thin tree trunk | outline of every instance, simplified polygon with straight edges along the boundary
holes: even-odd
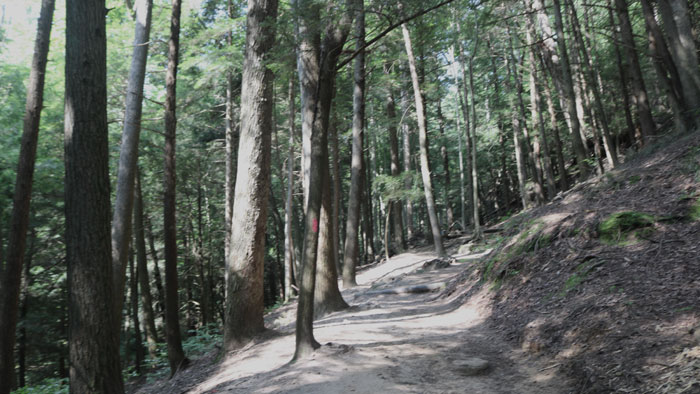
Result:
[[[544,80],[544,89],[545,99],[547,103],[547,110],[550,121],[550,125],[554,139],[554,145],[556,156],[557,167],[560,179],[560,189],[565,192],[569,187],[568,180],[568,176],[566,170],[566,164],[563,153],[563,145],[561,141],[557,119],[551,90],[550,85],[546,78]]]
[[[358,229],[360,220],[361,181],[364,169],[363,150],[365,106],[365,59],[364,50],[360,50],[354,60],[353,116],[352,127],[351,181],[348,199],[346,230],[346,236],[344,245],[343,280],[343,288],[349,288],[357,285],[355,275],[359,254],[359,242]],[[364,20],[364,11],[361,7],[357,12],[356,24],[355,28],[358,39],[356,46],[359,50],[364,44],[365,29]],[[358,5],[364,4],[358,1]]]
[[[166,77],[165,134],[165,157],[163,206],[164,218],[165,284],[165,325],[168,359],[172,377],[179,370],[187,366],[188,361],[182,348],[179,317],[176,223],[176,199],[175,195],[176,175],[175,169],[176,119],[176,83],[179,49],[181,0],[172,0],[172,12],[170,22],[170,31],[171,35],[168,44],[168,65]]]
[[[581,136],[581,126],[578,119],[574,87],[568,53],[564,36],[563,25],[559,0],[553,0],[555,19],[556,35],[559,39],[554,44],[554,35],[549,24],[549,20],[544,8],[542,0],[534,0],[534,8],[537,12],[539,24],[542,30],[544,45],[544,56],[559,92],[563,110],[566,106],[565,114],[570,130],[573,148],[576,158],[580,173],[580,178],[585,179],[589,174],[589,169],[586,163],[587,155],[585,146]],[[558,54],[555,52],[558,45]]]
[[[35,251],[36,237],[36,232],[33,227],[31,230],[31,236],[25,263],[23,268],[24,274],[24,280],[22,286],[22,297],[20,311],[20,321],[26,321],[29,305],[30,288],[32,282],[31,269],[33,256]],[[24,324],[19,328],[17,349],[18,357],[18,387],[26,387],[26,378],[27,364],[26,360],[27,348],[27,332],[26,327]]]
[[[52,23],[55,6],[55,0],[43,0],[40,13],[27,93],[23,130],[18,163],[8,246],[6,256],[6,263],[2,265],[2,242],[0,242],[0,272],[2,276],[0,286],[2,290],[0,297],[0,381],[9,383],[0,384],[0,394],[7,394],[14,385],[14,354],[22,269],[26,244],[26,235],[29,223],[29,214],[36,153],[43,98],[45,75]]]
[[[135,354],[134,365],[136,374],[140,375],[144,357],[138,309],[138,280],[134,262],[134,254],[132,249],[129,258],[130,292],[130,305],[131,317],[133,325],[134,334],[134,356]]]
[[[226,288],[224,336],[224,347],[228,351],[239,347],[264,328],[263,317],[263,272],[265,252],[265,235],[270,184],[270,166],[272,121],[273,83],[274,75],[267,62],[271,48],[274,44],[278,2],[274,0],[249,0],[247,21],[246,44],[241,100],[241,127],[236,189],[231,229],[231,249],[226,262],[227,279]]]
[[[411,142],[409,125],[406,119],[406,114],[408,110],[408,101],[406,92],[402,92],[401,103],[402,118],[401,127],[402,134],[403,166],[404,172],[410,173],[412,172],[411,163]],[[406,225],[407,239],[410,240],[413,236],[413,202],[409,199],[405,202],[406,220]],[[411,180],[406,179],[404,186],[409,190],[412,186]]]
[[[115,296],[114,296],[116,319],[119,325],[122,317],[121,312],[124,300],[126,268],[132,236],[132,224],[134,192],[134,181],[137,171],[138,149],[141,127],[142,104],[150,35],[152,8],[152,0],[137,0],[135,14],[135,34],[127,89],[123,131],[120,152],[117,178],[116,195],[111,229],[112,263]]]
[[[401,174],[399,159],[399,153],[398,138],[396,120],[396,112],[394,96],[393,92],[389,88],[386,106],[386,112],[389,123],[388,128],[390,151],[390,172],[392,177],[399,177]],[[399,201],[389,201],[391,213],[389,216],[392,216],[392,231],[393,245],[397,253],[406,249],[406,243],[403,232],[403,222],[402,218],[401,205]],[[385,64],[385,73],[388,73],[388,71]]]
[[[234,156],[238,149],[238,141],[236,137],[234,107],[234,87],[233,72],[229,69],[226,76],[227,83],[226,88],[226,115],[225,146],[225,183],[224,188],[225,194],[224,198],[225,240],[225,248],[224,255],[227,257],[230,251],[231,231],[231,223],[234,198],[233,194],[235,186],[236,176],[236,163]],[[234,19],[234,9],[232,0],[227,0],[227,10],[228,18]],[[233,31],[227,32],[227,45],[233,46]]]
[[[623,99],[623,107],[630,145],[635,147],[635,133],[636,127],[630,109],[630,96],[628,86],[628,69],[624,64],[620,49],[620,44],[621,40],[619,39],[620,31],[619,25],[615,20],[613,11],[612,0],[608,0],[608,10],[609,22],[612,27],[613,33],[613,46],[615,50],[617,67],[620,75],[621,95]],[[620,149],[620,143],[617,144],[618,149]]]
[[[436,212],[429,166],[428,156],[427,125],[424,111],[423,100],[418,78],[414,56],[409,32],[405,24],[401,25],[406,50],[414,93],[417,119],[419,130],[420,160],[421,164],[421,171],[427,208],[435,250],[438,256],[446,256],[442,241],[438,219]]]
[[[440,146],[444,176],[444,185],[443,196],[445,204],[446,223],[448,230],[454,222],[454,215],[449,197],[451,178],[450,180],[449,159],[447,149],[447,138],[445,137],[444,124],[444,119],[441,107],[441,101],[438,101],[437,112],[441,142],[441,148]]]
[[[629,62],[629,69],[632,86],[632,97],[637,109],[637,114],[640,123],[641,133],[639,144],[644,145],[647,138],[655,134],[656,128],[655,124],[653,120],[645,86],[637,53],[635,46],[633,32],[628,12],[627,4],[627,0],[615,0],[618,15],[620,23],[620,29],[624,52]]]
[[[154,268],[153,274],[157,292],[157,303],[160,315],[164,314],[165,302],[165,297],[162,280],[160,272],[158,256],[155,247],[155,236],[154,236],[152,224],[149,217],[144,212],[144,221],[148,231],[147,234],[150,253],[153,260]]]
[[[144,323],[147,344],[150,357],[155,360],[156,354],[156,344],[158,340],[157,332],[155,324],[155,315],[153,310],[149,276],[148,272],[143,215],[143,204],[140,180],[140,173],[137,168],[135,184],[134,209],[134,232],[135,240],[134,244],[136,252],[138,280],[140,287],[141,299],[145,322]]]
[[[545,131],[543,113],[541,106],[539,87],[539,83],[537,71],[536,52],[534,41],[536,36],[534,20],[534,15],[532,12],[527,15],[525,20],[526,26],[526,38],[529,48],[528,54],[529,72],[530,106],[533,132],[538,134],[537,139],[539,143],[537,147],[538,152],[540,143],[545,154],[537,153],[535,157],[541,157],[547,186],[547,195],[550,200],[556,193],[556,189],[550,153]],[[528,9],[531,10],[531,5],[528,0]]]
[[[473,61],[478,45],[478,40],[477,40],[469,60],[469,82],[471,101],[471,109],[472,121],[471,134],[469,137],[471,140],[471,168],[472,186],[473,230],[472,239],[477,240],[481,239],[482,233],[480,222],[479,207],[479,187],[477,167],[477,155],[476,112],[476,99],[474,83],[473,66]]]
[[[335,106],[332,111],[329,127],[329,132],[331,140],[331,153],[333,188],[333,212],[332,217],[334,258],[336,265],[336,272],[341,274],[342,270],[340,256],[340,224],[341,220],[340,213],[341,196],[342,192],[340,174],[339,149],[337,112]]]
[[[294,103],[295,99],[294,84],[294,77],[292,73],[289,79],[288,96],[289,101],[288,105],[289,115],[288,113],[289,128],[287,170],[287,184],[285,208],[285,283],[284,292],[285,301],[289,300],[293,294],[294,272],[294,256],[292,230],[293,214],[293,198],[294,176],[294,145],[295,123],[295,112]]]
[[[65,177],[65,210],[67,275],[69,287],[69,331],[70,393],[124,393],[119,357],[119,326],[115,320],[110,235],[110,197],[107,110],[105,1],[68,0],[66,4],[66,34],[65,139],[64,143]]]
[[[530,199],[527,193],[526,188],[527,174],[524,159],[524,155],[522,146],[519,111],[511,110],[511,120],[513,132],[514,147],[515,153],[520,198],[523,209],[527,209],[531,207]],[[512,56],[506,55],[504,58],[506,65],[506,69],[508,73],[506,81],[506,85],[508,89],[512,89],[511,79],[516,78],[511,70],[511,62]],[[515,108],[515,98],[511,95],[509,101],[510,107]]]

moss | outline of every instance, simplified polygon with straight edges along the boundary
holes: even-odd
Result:
[[[699,198],[695,200],[695,201],[691,206],[688,213],[688,217],[690,220],[695,221],[700,220],[700,198]]]
[[[609,244],[616,244],[628,242],[630,235],[642,234],[650,232],[655,221],[654,217],[649,214],[631,211],[616,212],[600,223],[598,230],[601,240]]]
[[[559,296],[563,297],[570,291],[575,288],[584,281],[593,270],[598,267],[606,263],[606,260],[600,260],[594,259],[582,263],[577,266],[574,273],[567,279],[562,290],[559,294]],[[614,286],[610,289],[613,290]]]
[[[630,184],[634,184],[638,183],[641,179],[642,178],[638,175],[633,175],[628,178],[628,180]]]

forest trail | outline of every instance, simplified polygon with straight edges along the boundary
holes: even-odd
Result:
[[[140,392],[154,392],[155,385],[161,393],[484,393],[565,393],[570,391],[554,367],[527,357],[486,326],[485,321],[490,315],[488,290],[483,289],[473,294],[455,292],[447,297],[440,291],[417,294],[377,294],[377,290],[448,282],[471,268],[485,253],[455,256],[457,260],[444,269],[424,269],[422,265],[436,257],[430,252],[403,253],[357,274],[359,287],[343,291],[343,297],[353,306],[348,310],[327,315],[315,323],[315,337],[323,346],[309,359],[289,365],[294,349],[294,327],[295,303],[285,306],[267,316],[267,327],[271,328],[265,335],[219,363],[214,360],[215,356],[202,360],[170,381],[141,388]],[[490,368],[485,372],[470,377],[462,373],[459,366],[460,361],[476,358],[488,361]]]

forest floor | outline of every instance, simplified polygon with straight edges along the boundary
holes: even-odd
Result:
[[[529,393],[558,394],[570,392],[561,376],[550,365],[526,356],[524,352],[515,348],[485,323],[492,312],[487,289],[469,295],[455,292],[450,297],[442,297],[440,291],[417,294],[377,294],[384,290],[455,281],[467,270],[473,271],[485,253],[457,256],[457,260],[445,268],[423,268],[424,264],[435,258],[433,252],[424,250],[405,253],[358,273],[358,287],[342,292],[351,309],[330,314],[315,322],[315,338],[324,345],[309,359],[290,363],[294,350],[294,322],[296,303],[286,305],[266,316],[267,332],[244,348],[217,362],[215,351],[169,381],[159,381],[140,388],[137,393],[462,393]],[[489,363],[486,371],[465,371],[464,362],[469,363],[474,357]],[[459,239],[451,243],[458,246]]]
[[[358,287],[342,293],[352,308],[325,316],[315,323],[315,338],[324,345],[309,359],[290,364],[294,348],[295,303],[287,304],[266,316],[267,332],[242,349],[223,358],[214,350],[171,380],[162,380],[140,387],[138,393],[512,393],[700,393],[700,133],[683,136],[668,136],[638,153],[616,169],[575,186],[546,205],[522,212],[496,225],[503,231],[489,234],[483,242],[471,244],[466,237],[449,240],[448,251],[456,259],[445,268],[423,266],[434,258],[429,247],[417,248],[359,272]],[[441,289],[419,294],[385,294],[383,290],[442,283]],[[463,365],[473,358],[486,360],[490,368],[478,375],[465,374]]]

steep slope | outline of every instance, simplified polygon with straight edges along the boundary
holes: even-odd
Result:
[[[492,288],[493,312],[488,323],[524,350],[553,359],[557,366],[574,380],[577,393],[621,392],[665,393],[700,392],[700,220],[700,134],[683,137],[670,136],[655,145],[663,148],[654,153],[654,146],[638,154],[618,169],[579,185],[548,205],[522,213],[501,224],[506,231],[490,241],[498,246],[482,263],[480,274]]]

